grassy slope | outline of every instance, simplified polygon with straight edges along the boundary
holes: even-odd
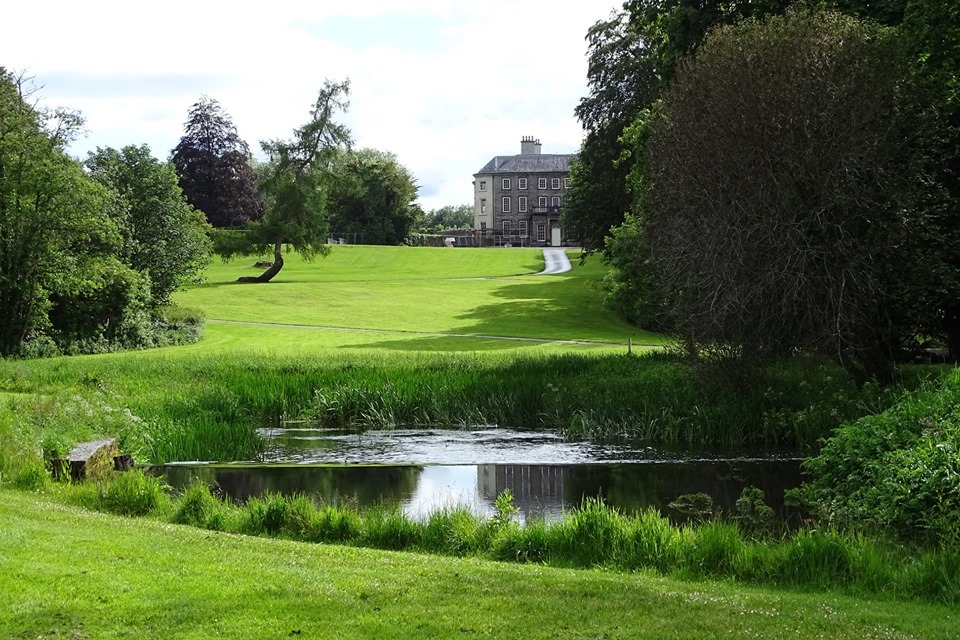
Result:
[[[308,264],[295,255],[289,257],[281,274],[268,285],[235,285],[237,276],[257,272],[249,266],[255,261],[248,258],[210,266],[207,283],[176,295],[181,305],[202,308],[210,319],[315,326],[497,336],[510,336],[606,342],[625,344],[629,336],[636,344],[662,344],[661,337],[633,328],[604,307],[599,283],[607,269],[595,259],[584,266],[576,264],[570,273],[556,276],[532,276],[543,267],[542,251],[530,250],[472,249],[467,250],[399,247],[337,246],[329,257]],[[432,349],[433,339],[419,345],[415,336],[398,336],[385,339],[384,349]],[[371,348],[364,338],[362,348]]]
[[[0,490],[0,637],[167,637],[448,638],[452,637],[549,638],[954,638],[960,621],[956,612],[941,606],[753,589],[719,583],[695,583],[601,571],[579,571],[375,551],[228,535],[142,520],[113,518],[51,503],[33,495]]]

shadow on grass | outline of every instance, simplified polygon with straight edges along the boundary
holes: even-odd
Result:
[[[344,346],[344,348],[369,349],[445,351],[482,350],[528,347],[536,343],[529,340],[593,342],[600,346],[615,344],[626,344],[629,337],[637,346],[666,344],[663,337],[629,325],[603,306],[603,292],[596,288],[584,288],[583,283],[572,278],[551,276],[532,276],[501,287],[492,294],[500,301],[481,305],[457,317],[464,323],[450,332],[457,334],[527,338],[511,343],[507,340],[463,339],[471,342],[451,342],[459,339],[440,336],[413,340],[391,340],[373,343],[367,342]]]

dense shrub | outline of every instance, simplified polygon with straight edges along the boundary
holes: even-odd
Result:
[[[803,467],[814,479],[796,492],[820,520],[848,527],[885,531],[906,540],[922,540],[955,545],[960,542],[960,393],[960,373],[955,372],[936,384],[927,384],[883,413],[865,417],[840,429],[826,443],[818,456],[807,461]]]

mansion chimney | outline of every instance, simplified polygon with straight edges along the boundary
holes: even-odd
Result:
[[[541,152],[541,141],[531,136],[524,136],[521,141],[521,154],[525,155],[530,154],[534,154],[539,155]]]

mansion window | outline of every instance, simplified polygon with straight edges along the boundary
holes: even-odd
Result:
[[[518,232],[521,237],[527,237],[527,220],[519,220],[518,223]]]
[[[538,181],[538,188],[541,189],[546,189],[547,187],[547,179],[545,178],[539,178]]]
[[[511,188],[511,183],[510,178],[503,178],[502,181],[502,189],[507,190]]]
[[[487,184],[485,180],[481,180],[480,182],[479,180],[479,190],[482,191],[486,191],[486,184]]]
[[[480,200],[480,214],[484,216],[487,212],[487,202],[485,198],[484,198]]]
[[[507,213],[511,211],[510,197],[502,197],[502,206],[501,211]]]
[[[560,178],[552,178],[551,183],[551,188],[554,189],[559,189],[560,187]]]
[[[506,235],[510,235],[511,233],[511,221],[509,220],[505,220],[502,222],[502,226],[503,234]]]
[[[543,208],[547,207],[547,197],[545,196],[539,196],[538,201],[538,207]]]
[[[539,242],[546,242],[546,225],[543,223],[537,223],[536,228],[536,240]]]
[[[558,196],[553,196],[551,199],[551,206],[559,206],[560,204],[560,197]]]
[[[527,212],[527,197],[521,195],[518,199],[518,212]]]
[[[566,189],[570,187],[570,179],[568,178],[564,178],[563,181],[563,188]]]
[[[518,178],[518,189],[524,190],[528,188],[528,186],[527,182],[528,182],[527,178]]]

